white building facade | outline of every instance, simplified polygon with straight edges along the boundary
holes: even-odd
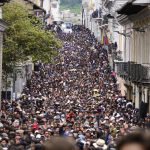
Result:
[[[120,55],[120,60],[110,57],[110,59],[113,64],[114,68],[118,75],[119,83],[122,90],[123,95],[134,102],[136,108],[140,108],[142,101],[146,104],[145,106],[149,107],[149,113],[150,111],[150,41],[149,43],[150,35],[150,0],[89,0],[83,0],[82,4],[83,8],[83,15],[82,24],[91,30],[97,38],[102,44],[106,44],[103,39],[104,36],[107,36],[109,43],[117,42],[117,57]],[[91,15],[95,13],[95,16]]]
[[[60,0],[32,0],[32,2],[33,2],[39,6],[45,9],[46,11],[45,22],[48,24],[50,24],[54,21],[60,21]]]
[[[146,108],[150,113],[150,41],[149,43],[150,35],[150,1],[148,0],[137,0],[135,1],[126,3],[118,12],[119,15],[118,18],[119,23],[122,25],[123,29],[125,35],[123,40],[124,46],[124,54],[123,52],[124,57],[123,62],[117,63],[117,65],[118,71],[117,69],[118,74],[122,77],[125,82],[126,87],[128,91],[126,91],[128,99],[132,99],[134,103],[136,108],[140,108],[142,102],[145,103]]]

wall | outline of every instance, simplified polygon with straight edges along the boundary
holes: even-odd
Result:
[[[126,29],[126,31],[128,34],[129,32],[131,37],[126,37],[126,48],[125,57],[125,61],[132,61],[141,64],[150,64],[150,41],[149,43],[150,35],[150,10],[149,10],[146,8],[145,10],[141,12],[134,16],[132,16],[133,22],[128,24],[124,26],[124,29]],[[141,31],[138,31],[132,28],[141,28]],[[149,12],[149,16],[145,14],[148,12]]]

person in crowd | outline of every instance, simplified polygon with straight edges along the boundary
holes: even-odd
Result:
[[[146,137],[142,134],[140,133],[133,133],[135,134],[131,133],[133,134],[129,134],[124,137],[119,141],[117,145],[116,150],[149,150],[150,146],[149,148],[149,140],[144,138]]]
[[[77,149],[72,144],[67,141],[63,141],[64,145],[58,139],[54,141],[54,137],[59,137],[66,138],[72,141],[75,141],[77,148],[81,150],[111,149],[115,148],[116,142],[122,137],[129,133],[145,129],[149,131],[149,119],[148,115],[144,122],[140,120],[138,116],[139,112],[134,106],[132,102],[125,97],[123,97],[118,89],[116,74],[111,68],[109,64],[108,55],[109,52],[106,48],[106,46],[100,44],[91,32],[90,30],[81,25],[73,25],[73,33],[67,34],[63,33],[59,30],[53,31],[57,37],[61,40],[63,45],[62,48],[58,49],[58,55],[54,58],[53,62],[43,63],[40,61],[37,63],[31,79],[25,87],[20,98],[11,101],[7,100],[2,100],[2,106],[0,128],[1,149],[6,150],[31,150],[29,149],[38,150],[42,149],[44,144],[44,150],[58,149],[69,150]],[[117,150],[126,150],[127,148],[123,145]],[[137,150],[144,150],[144,145],[140,142],[141,149]],[[51,143],[42,144],[48,141]],[[127,146],[130,145],[127,141]]]

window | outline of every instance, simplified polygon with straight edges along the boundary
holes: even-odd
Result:
[[[53,3],[52,6],[52,8],[57,8],[57,4],[55,3]]]

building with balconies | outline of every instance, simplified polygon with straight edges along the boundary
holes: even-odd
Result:
[[[123,53],[123,61],[121,62],[117,62],[116,60],[116,71],[121,78],[123,79],[127,90],[126,93],[127,97],[132,100],[135,104],[136,108],[140,108],[141,101],[142,102],[144,102],[148,107],[150,113],[150,41],[149,43],[150,35],[150,1],[146,0],[134,0],[136,1],[132,1],[128,2],[119,9],[118,12],[119,15],[117,16],[118,22],[122,25],[123,29],[122,33],[124,34],[123,43],[124,52]],[[119,34],[122,31],[118,31]]]
[[[33,2],[33,0],[11,0],[11,2],[15,2],[20,4],[24,6],[28,9],[29,15],[35,15],[40,18],[43,19],[44,19],[46,13],[45,9],[44,9],[40,6]]]
[[[107,24],[107,18],[106,20],[104,16],[103,18],[102,2],[102,0],[93,0],[87,1],[89,0],[83,0],[82,3],[83,13],[82,18],[83,16],[82,23],[84,25],[92,31],[99,42],[102,41],[103,37],[102,38],[103,29],[106,28]]]
[[[47,25],[51,24],[52,22],[52,18],[51,20],[52,16],[51,13],[52,15],[51,10],[51,5],[52,1],[50,0],[31,0],[32,2],[42,8],[46,11],[46,15],[45,15],[44,19]]]
[[[45,22],[46,20],[47,24],[50,24],[54,21],[60,21],[60,10],[59,12],[60,8],[60,0],[31,0],[39,6],[45,9],[46,11]]]
[[[150,111],[150,41],[149,43],[150,35],[150,0],[95,0],[91,1],[83,0],[82,4],[83,8],[83,18],[82,23],[88,28],[92,31],[99,41],[103,41],[103,36],[107,36],[110,44],[111,43],[117,42],[117,48],[115,52],[115,58],[113,53],[109,58],[111,65],[116,71],[118,75],[118,78],[121,83],[124,95],[126,95],[128,99],[132,100],[135,104],[136,108],[140,108],[141,100],[148,105],[149,103],[149,113]]]

